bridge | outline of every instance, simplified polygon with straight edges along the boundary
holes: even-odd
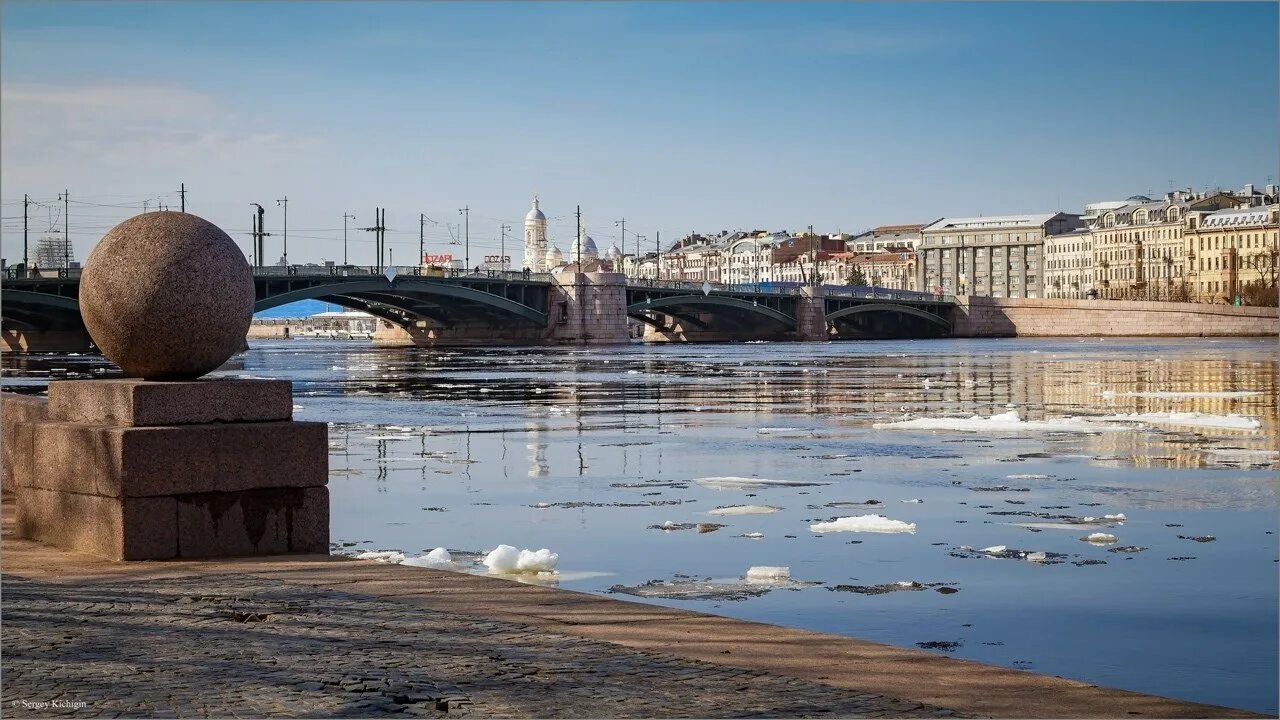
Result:
[[[875,288],[785,287],[767,284],[739,285],[629,279],[610,273],[539,273],[441,270],[408,266],[381,268],[362,266],[294,266],[258,268],[254,270],[255,313],[309,298],[371,314],[380,320],[377,340],[418,344],[533,343],[594,343],[626,341],[633,322],[644,325],[646,341],[693,341],[769,339],[825,339],[833,337],[923,337],[948,335],[953,298]],[[79,270],[30,277],[7,273],[0,291],[3,339],[11,351],[84,350],[89,343],[78,311]]]

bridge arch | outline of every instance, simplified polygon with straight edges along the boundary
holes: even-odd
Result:
[[[946,319],[938,315],[916,307],[891,303],[867,303],[869,304],[856,305],[837,310],[826,315],[826,321],[831,322],[841,318],[866,313],[889,312],[896,312],[921,318],[949,332],[952,324]]]
[[[794,329],[796,325],[795,318],[777,310],[737,298],[712,295],[693,295],[689,294],[654,298],[628,305],[627,312],[629,316],[638,318],[638,314],[647,310],[661,311],[665,307],[707,307],[711,309],[724,307],[754,313],[777,322],[790,329]]]
[[[350,281],[321,282],[302,288],[260,298],[255,304],[255,312],[306,299],[336,298],[345,296],[359,299],[362,295],[375,294],[379,297],[377,301],[390,304],[391,297],[405,292],[404,299],[412,301],[416,295],[443,297],[472,302],[527,321],[541,327],[547,326],[547,314],[504,297],[458,284],[445,283],[413,278],[397,278],[394,282],[378,279]],[[407,312],[418,312],[411,309],[401,307]],[[427,313],[417,313],[438,320]]]

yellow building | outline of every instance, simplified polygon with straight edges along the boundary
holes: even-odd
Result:
[[[1185,255],[1189,263],[1188,285],[1196,301],[1233,303],[1237,296],[1247,292],[1250,285],[1274,289],[1277,281],[1277,256],[1280,252],[1280,204],[1188,214],[1185,236]]]
[[[1241,202],[1232,195],[1220,192],[1209,195],[1190,195],[1173,192],[1162,201],[1148,201],[1144,198],[1130,198],[1136,202],[1108,211],[1100,216],[1091,233],[1093,241],[1095,286],[1101,298],[1171,300],[1185,299],[1181,287],[1188,267],[1184,239],[1186,218],[1189,213],[1235,208]]]

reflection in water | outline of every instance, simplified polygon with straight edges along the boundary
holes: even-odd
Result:
[[[293,379],[299,418],[330,421],[333,539],[356,549],[394,549],[416,555],[441,545],[465,558],[503,543],[560,553],[560,586],[594,592],[685,576],[737,584],[751,566],[785,567],[815,585],[697,600],[645,596],[646,601],[851,635],[900,645],[953,648],[953,655],[1116,686],[1276,712],[1277,511],[1280,370],[1274,341],[1067,339],[918,341],[595,348],[382,349],[319,341],[264,343],[232,360],[221,375]],[[1176,412],[1252,418],[1257,430],[1128,422],[1122,431],[987,433],[872,428],[906,418],[995,416],[1014,409],[1023,421]],[[63,356],[5,356],[5,388],[37,392],[49,378],[110,375],[99,359]],[[865,514],[916,525],[916,533],[814,533],[809,526]],[[833,591],[903,583],[949,590],[881,593]],[[770,506],[777,512],[708,515],[723,506]],[[1106,546],[1080,541],[1094,531],[1116,536]],[[696,483],[699,478],[745,478],[753,482]],[[713,521],[726,526],[704,534],[695,528]]]

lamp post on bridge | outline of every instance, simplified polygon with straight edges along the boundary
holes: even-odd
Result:
[[[344,266],[348,264],[348,243],[347,226],[348,220],[352,220],[357,217],[353,214],[343,213],[343,221],[344,225],[343,230],[343,264]]]

